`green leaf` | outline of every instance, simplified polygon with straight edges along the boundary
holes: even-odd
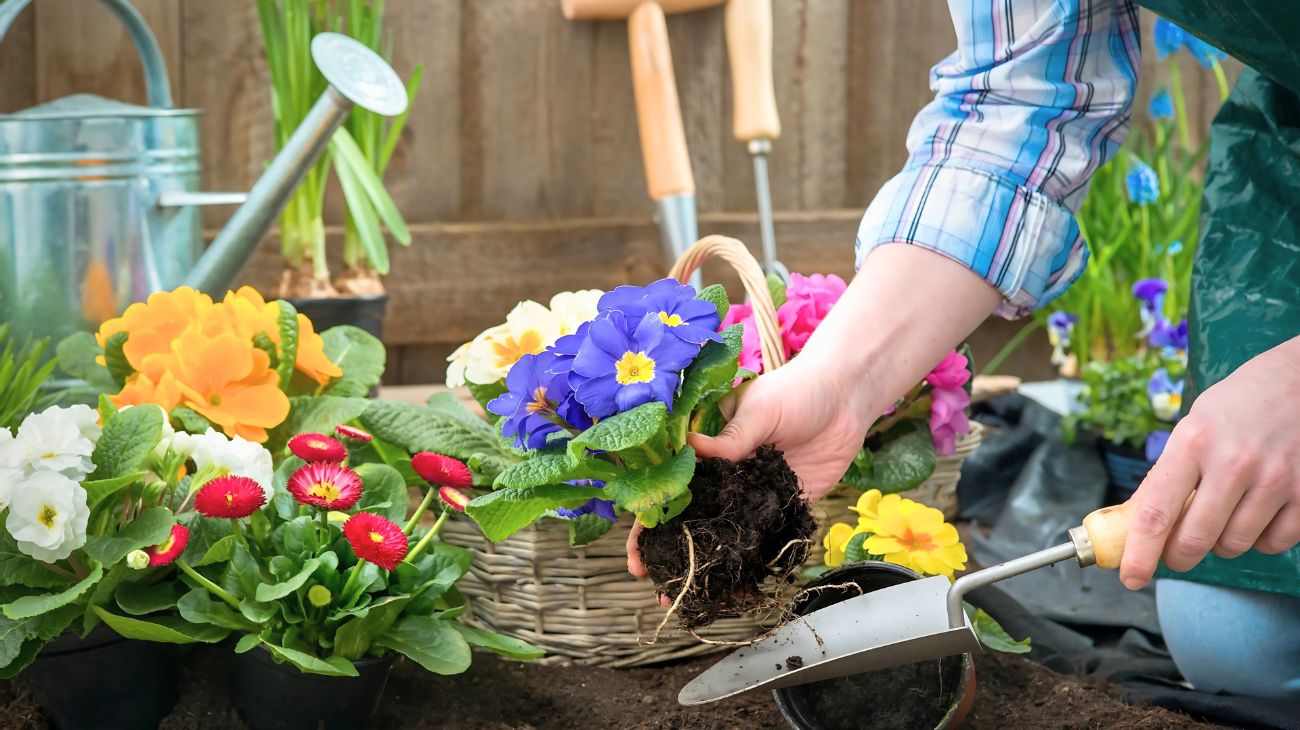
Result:
[[[201,567],[231,560],[236,543],[236,539],[232,534],[218,539],[210,544],[206,550],[202,552],[201,556],[190,565],[194,567]]]
[[[787,287],[784,281],[776,274],[768,274],[766,278],[767,287],[775,308],[780,308],[787,300]]]
[[[409,502],[407,483],[396,469],[383,464],[369,463],[357,466],[355,470],[362,480],[364,487],[361,497],[354,511],[365,511],[378,513],[395,522],[402,523],[406,518],[410,507]]]
[[[845,552],[844,563],[854,563],[866,560],[869,556],[865,549],[864,544],[866,539],[871,536],[867,533],[860,533],[852,536],[845,548]]]
[[[346,157],[340,150],[345,149],[337,142],[331,142],[331,149],[334,155],[335,168],[344,196],[350,222],[367,260],[380,275],[387,275],[390,265],[387,246],[374,205],[367,192],[367,186],[363,179],[363,175],[367,168],[363,161],[359,165]],[[350,139],[346,130],[342,128],[334,135],[334,140]]]
[[[10,619],[0,614],[0,679],[12,678],[33,661],[45,643],[62,633],[82,611],[77,605],[67,605],[48,613],[19,620]]]
[[[683,512],[690,503],[692,498],[691,492],[687,491],[659,507],[637,514],[637,521],[645,527],[652,528],[671,520]]]
[[[570,462],[576,464],[582,459],[585,450],[615,452],[643,446],[662,430],[667,418],[667,408],[662,402],[652,401],[602,420],[570,441],[568,449]]]
[[[330,434],[338,425],[347,423],[361,416],[369,405],[369,401],[362,397],[345,397],[330,395],[321,396],[295,396],[290,398],[291,410],[287,425],[287,434],[310,433],[319,433]]]
[[[411,234],[399,210],[371,165],[346,129],[340,129],[331,139],[330,148],[339,160],[355,174],[357,183],[372,204],[374,210],[387,228],[402,245],[409,245],[411,241]],[[387,265],[379,273],[387,273]]]
[[[373,603],[365,616],[350,619],[339,627],[334,637],[334,649],[340,655],[352,660],[360,659],[369,651],[374,638],[386,632],[398,618],[402,611],[411,600],[412,596],[388,596]]]
[[[445,409],[427,408],[412,404],[378,400],[372,402],[361,418],[362,425],[376,437],[404,449],[408,453],[432,451],[467,461],[474,460],[481,474],[490,480],[520,459],[487,423],[460,409],[460,416]]]
[[[499,474],[494,482],[494,488],[509,487],[526,488],[575,480],[590,479],[604,480],[613,477],[617,472],[613,465],[597,459],[585,459],[576,465],[572,463],[567,455],[554,453],[540,453],[512,466]]]
[[[329,329],[322,333],[325,355],[343,371],[343,375],[325,391],[328,395],[363,398],[381,381],[386,365],[386,350],[379,339],[359,328],[349,325],[341,325]]]
[[[521,660],[528,660],[540,658],[545,656],[545,651],[519,639],[468,626],[455,621],[447,622],[466,639],[470,645],[477,646],[509,658]]]
[[[525,489],[505,488],[474,498],[466,508],[466,513],[479,524],[488,540],[495,541],[503,540],[545,514],[549,511],[560,507],[574,509],[584,504],[598,493],[590,487],[561,484],[548,484]]]
[[[246,634],[240,638],[236,645],[234,650],[236,654],[240,654],[248,652],[262,644],[260,636],[253,634]]]
[[[696,359],[684,372],[680,392],[674,403],[674,411],[668,421],[668,431],[671,436],[673,445],[680,448],[684,443],[690,420],[698,405],[716,395],[724,394],[730,390],[738,370],[739,338],[741,325],[733,325],[724,332],[724,343],[707,342]]]
[[[78,604],[82,619],[82,635],[86,634],[101,622],[98,615],[94,613],[93,606],[105,606],[114,599],[117,588],[128,579],[140,576],[137,572],[131,569],[124,563],[120,563],[109,568],[105,575],[96,585],[86,600],[84,608]]]
[[[670,502],[688,492],[696,461],[695,451],[689,446],[685,446],[678,454],[668,461],[645,469],[627,470],[607,482],[604,488],[605,497],[613,500],[622,508],[640,515],[662,510]]]
[[[175,607],[180,596],[181,583],[171,580],[163,580],[152,584],[140,583],[122,583],[113,594],[118,606],[125,612],[134,616],[141,616]]]
[[[569,536],[569,542],[572,547],[579,547],[595,541],[607,533],[612,528],[613,523],[598,515],[592,514],[586,514],[567,521]]]
[[[128,338],[128,333],[124,331],[119,331],[110,336],[106,341],[104,347],[104,353],[106,369],[119,389],[124,385],[126,380],[134,371],[123,351],[124,346]]]
[[[171,511],[164,507],[151,507],[140,513],[122,529],[112,536],[88,536],[85,548],[86,554],[104,565],[111,566],[119,562],[131,551],[161,544],[170,534],[175,519]],[[131,409],[128,413],[142,409]]]
[[[135,407],[115,414],[106,423],[91,457],[97,469],[88,477],[92,481],[103,480],[137,472],[144,460],[161,440],[163,431],[163,411],[158,407]]]
[[[301,588],[320,565],[319,559],[312,558],[305,561],[301,569],[289,579],[277,584],[260,583],[257,587],[255,593],[256,600],[260,602],[270,602],[278,600],[287,596]]]
[[[484,410],[486,413],[487,403],[508,391],[504,379],[488,385],[482,385],[466,381],[466,386],[474,398]]]
[[[185,406],[176,406],[170,412],[170,417],[176,429],[187,433],[200,435],[205,433],[207,429],[211,428],[211,423],[207,418]]]
[[[467,639],[448,622],[429,616],[412,616],[397,622],[386,632],[375,639],[374,644],[397,651],[419,664],[427,670],[442,675],[452,675],[461,673],[468,669],[471,661],[471,652]]]
[[[48,570],[39,562],[19,550],[16,542],[7,530],[0,529],[0,574],[7,585],[19,585],[35,588],[62,588],[67,586],[67,578]]]
[[[87,491],[87,497],[88,509],[93,512],[101,502],[148,475],[148,472],[137,471],[110,478],[82,482],[81,486]]]
[[[90,387],[99,392],[116,392],[119,388],[105,366],[98,364],[95,360],[104,353],[91,332],[77,332],[60,341],[56,348],[56,356],[58,369],[69,376],[85,381]]]
[[[262,644],[271,652],[274,657],[292,664],[305,673],[329,676],[339,676],[354,677],[359,675],[354,665],[343,657],[331,657],[327,659],[322,659],[298,650],[273,644],[263,639]]]
[[[279,310],[277,321],[279,333],[279,358],[276,364],[275,369],[279,378],[279,386],[282,391],[287,391],[295,368],[299,341],[299,326],[296,309],[286,300],[276,300]]]
[[[708,301],[713,304],[717,308],[719,320],[724,319],[728,313],[730,305],[728,296],[724,287],[719,284],[712,284],[701,290],[697,295],[697,299]]]
[[[933,473],[935,466],[935,454],[931,436],[927,428],[918,426],[911,429],[903,429],[901,434],[887,437],[883,445],[874,455],[869,488],[875,488],[886,494],[907,490],[920,484]]]
[[[995,619],[982,609],[975,607],[972,618],[972,627],[981,644],[992,650],[1007,653],[1023,654],[1031,651],[1031,640],[1029,636],[1017,641],[1012,638]],[[966,607],[969,616],[971,613],[971,607],[968,603]]]
[[[207,589],[196,586],[179,599],[176,605],[178,612],[183,619],[197,625],[210,625],[229,630],[255,634],[263,628],[259,624],[249,620],[222,601],[214,599]]]
[[[55,593],[25,596],[16,599],[2,606],[5,617],[16,621],[39,616],[76,601],[80,597],[103,577],[103,567],[97,564],[86,577],[62,591]]]
[[[194,624],[175,616],[164,616],[149,620],[137,619],[114,614],[96,605],[93,610],[108,626],[125,638],[164,643],[180,644],[201,643],[217,643],[228,635],[229,631],[216,626]]]

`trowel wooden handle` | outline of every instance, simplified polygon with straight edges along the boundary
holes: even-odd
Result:
[[[733,131],[737,141],[748,142],[758,139],[774,140],[780,136],[780,124],[774,90],[772,58],[772,13],[771,0],[729,0],[725,12],[725,31],[732,77],[734,114],[733,119]]]
[[[1131,499],[1123,504],[1098,509],[1086,516],[1082,522],[1096,559],[1096,566],[1105,569],[1117,569],[1122,561],[1125,543],[1137,503]],[[1183,508],[1184,514],[1196,493],[1194,491],[1187,499]]]
[[[564,17],[570,20],[610,20],[627,18],[637,6],[645,0],[561,0],[561,7]],[[659,3],[665,13],[670,14],[689,12],[722,4],[723,0],[660,0]]]
[[[644,2],[632,12],[628,22],[632,73],[638,121],[647,183],[651,198],[657,201],[670,195],[693,194],[695,189],[675,80],[664,12],[656,2]]]

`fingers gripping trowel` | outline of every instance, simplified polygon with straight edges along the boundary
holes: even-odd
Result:
[[[671,262],[680,257],[698,238],[695,199],[695,189],[675,80],[664,12],[656,2],[645,2],[638,6],[628,18],[630,54],[638,122],[648,189],[657,206],[658,221],[665,254]],[[698,271],[689,282],[699,289],[701,280]]]
[[[775,96],[772,61],[772,0],[729,0],[725,13],[726,38],[733,83],[733,134],[738,141],[745,143],[753,161],[764,271],[767,275],[776,274],[784,281],[789,282],[789,271],[777,260],[771,196],[766,158],[780,133],[780,123]]]
[[[963,609],[963,597],[974,589],[1068,559],[1076,559],[1081,567],[1118,568],[1133,508],[1131,503],[1100,509],[1085,517],[1082,526],[1069,530],[1070,542],[963,576],[953,583],[939,575],[864,594],[796,618],[768,637],[736,651],[692,680],[678,693],[682,705],[704,704],[759,689],[773,689],[882,669],[976,650],[980,645]],[[803,667],[784,670],[789,657],[800,657]]]

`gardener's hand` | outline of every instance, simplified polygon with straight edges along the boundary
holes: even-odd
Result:
[[[1260,354],[1200,396],[1189,413],[1173,430],[1166,448],[1132,499],[1137,504],[1120,569],[1120,578],[1128,589],[1139,589],[1149,583],[1160,557],[1173,571],[1188,571],[1210,552],[1229,559],[1254,548],[1262,553],[1279,554],[1300,542],[1300,337]],[[1178,516],[1191,490],[1197,490],[1185,515]]]

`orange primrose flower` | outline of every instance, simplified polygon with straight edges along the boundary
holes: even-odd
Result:
[[[195,330],[189,330],[182,336],[176,349],[176,379],[185,405],[198,412],[231,436],[239,436],[249,441],[266,442],[267,430],[283,423],[291,408],[288,398],[278,387],[278,376],[270,367],[269,355],[252,345],[250,341],[233,334],[225,334],[210,338]]]

